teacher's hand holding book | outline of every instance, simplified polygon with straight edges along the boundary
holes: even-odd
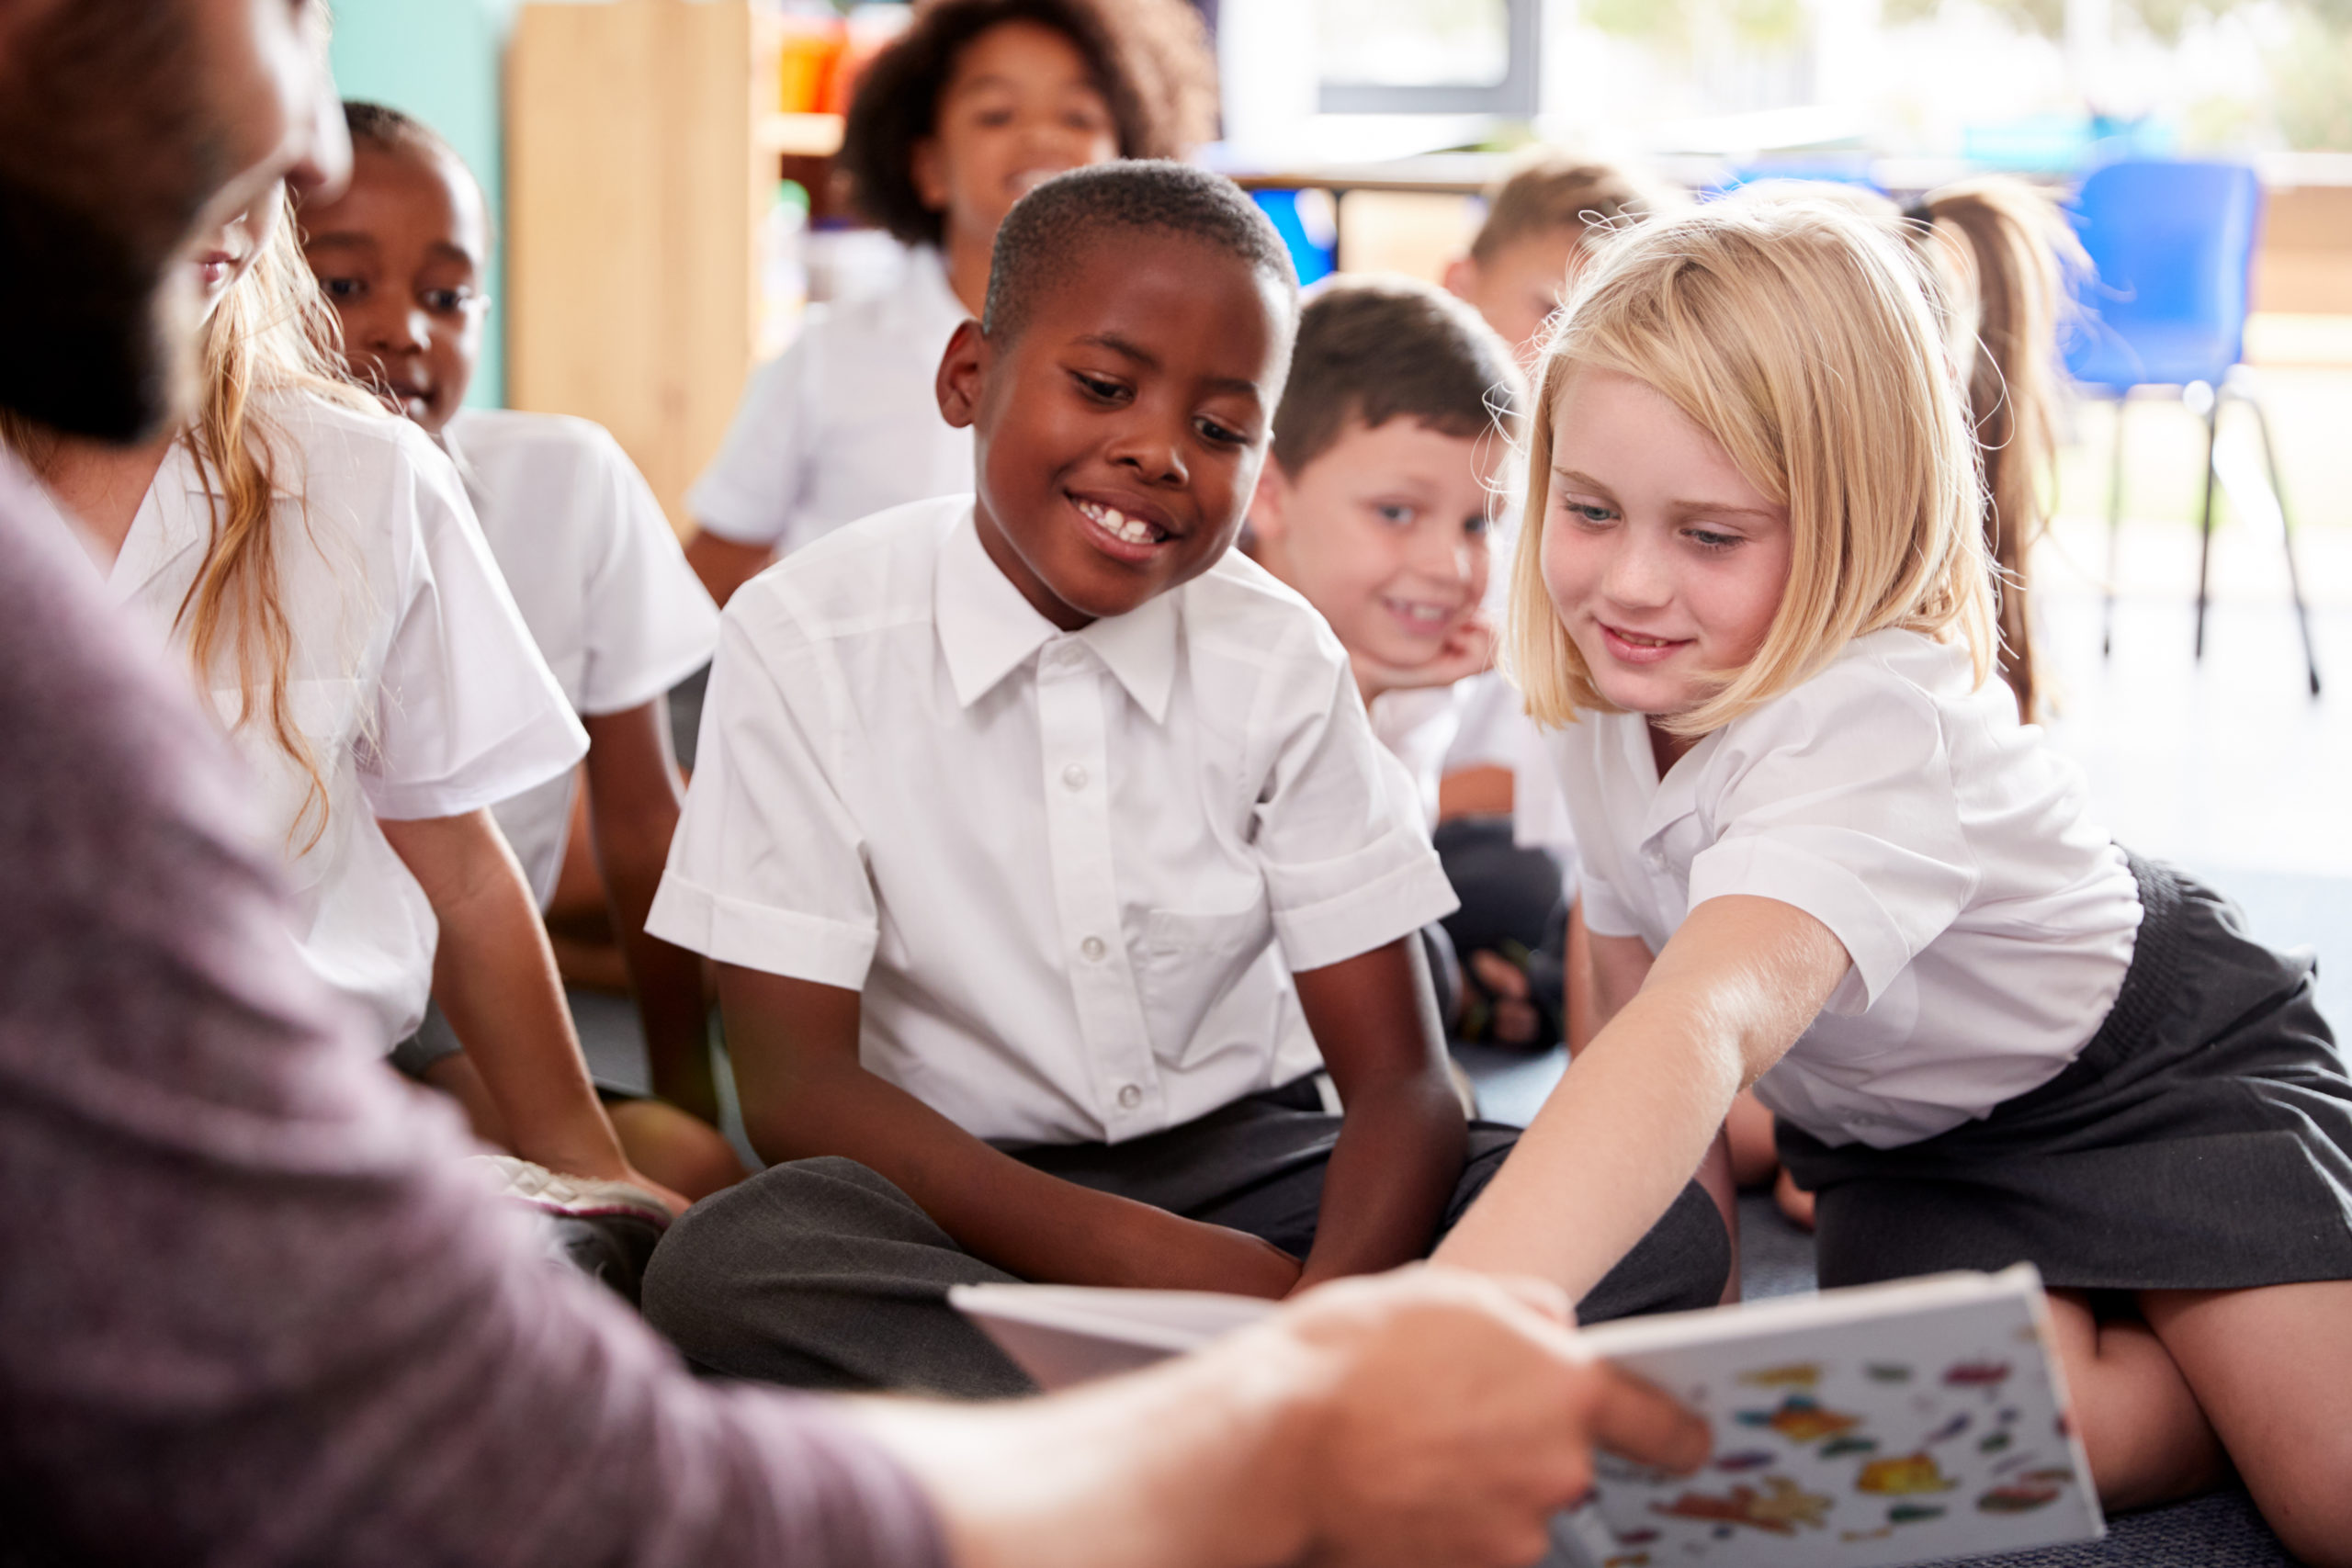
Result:
[[[1597,1447],[1661,1469],[1688,1471],[1707,1456],[1707,1426],[1650,1386],[1585,1354],[1563,1294],[1547,1286],[1419,1267],[1327,1286],[1189,1356],[1025,1404],[959,1408],[873,1400],[848,1407],[932,1490],[959,1563],[968,1568],[1216,1568],[1296,1563],[1366,1568],[1529,1563],[1544,1554],[1552,1516],[1586,1495]]]

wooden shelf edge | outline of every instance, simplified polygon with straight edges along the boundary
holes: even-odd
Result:
[[[840,150],[843,132],[843,117],[834,114],[810,113],[798,114],[773,113],[759,117],[753,132],[757,147],[764,152],[819,157],[831,156]]]

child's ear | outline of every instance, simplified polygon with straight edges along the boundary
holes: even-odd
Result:
[[[1261,545],[1280,544],[1286,526],[1286,505],[1293,484],[1279,460],[1270,450],[1263,463],[1247,514],[1251,535]]]
[[[1474,299],[1478,283],[1478,268],[1475,258],[1465,254],[1448,263],[1442,276],[1442,285],[1446,291],[1457,298],[1466,300]]]
[[[992,349],[977,321],[967,319],[956,327],[944,354],[935,376],[935,395],[942,416],[952,428],[969,428],[977,423]]]

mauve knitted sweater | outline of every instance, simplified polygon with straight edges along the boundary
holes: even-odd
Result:
[[[456,1168],[464,1148],[454,1115],[396,1080],[298,958],[232,750],[198,713],[182,671],[111,610],[20,468],[0,455],[0,1562],[103,1561],[180,1564],[762,1564],[765,1568],[929,1568],[945,1558],[929,1507],[896,1464],[814,1401],[698,1384],[616,1301],[543,1263],[521,1230]]]

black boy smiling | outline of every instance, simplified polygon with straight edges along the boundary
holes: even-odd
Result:
[[[941,411],[950,423],[974,429],[977,471],[975,519],[985,551],[1038,612],[1065,631],[1127,612],[1208,570],[1236,538],[1263,458],[1295,327],[1295,287],[1284,257],[1142,221],[1094,220],[1070,233],[1056,198],[1100,177],[1084,170],[1043,185],[1001,231],[995,278],[1024,281],[990,289],[987,324],[967,321],[950,342],[937,376]]]

